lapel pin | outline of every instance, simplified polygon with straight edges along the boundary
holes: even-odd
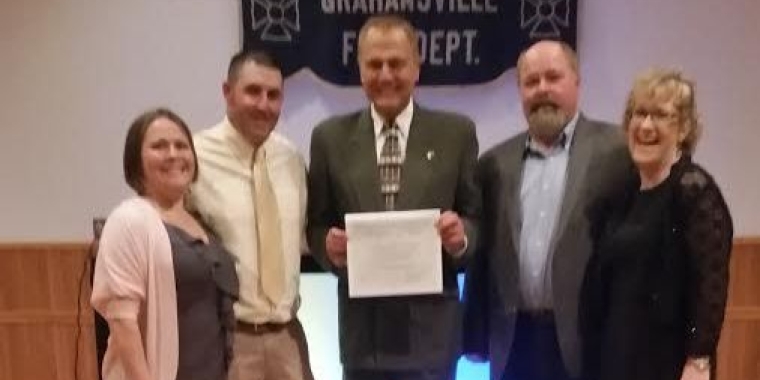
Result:
[[[430,161],[432,160],[435,154],[434,151],[430,150],[428,152],[427,150],[426,157],[428,161]]]

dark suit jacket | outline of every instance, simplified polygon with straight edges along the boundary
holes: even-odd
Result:
[[[369,109],[328,119],[316,127],[312,135],[309,180],[308,237],[311,250],[319,262],[338,275],[340,343],[342,363],[348,369],[412,369],[445,368],[452,365],[461,350],[461,309],[458,299],[457,272],[463,268],[477,245],[477,221],[480,211],[480,195],[474,179],[478,148],[473,122],[466,118],[455,114],[428,110],[416,105],[408,137],[397,210],[436,208],[455,211],[464,219],[469,248],[460,258],[454,259],[442,251],[444,294],[399,297],[352,299],[348,298],[346,270],[332,267],[325,254],[325,237],[330,227],[344,228],[344,217],[346,213],[383,211],[384,207],[381,195],[376,153],[375,136]]]
[[[483,213],[481,244],[468,271],[465,293],[465,352],[487,356],[491,362],[491,379],[500,379],[505,368],[512,343],[516,313],[521,306],[518,253],[522,219],[520,199],[521,180],[527,136],[524,132],[493,148],[484,154],[479,161],[477,171],[483,194]],[[592,251],[592,241],[590,235],[590,219],[596,203],[603,199],[631,173],[631,164],[618,128],[586,119],[582,114],[578,120],[571,144],[564,195],[559,216],[550,246],[553,305],[560,349],[567,371],[573,376],[579,376],[581,361],[580,343],[577,323],[579,295],[586,263]]]

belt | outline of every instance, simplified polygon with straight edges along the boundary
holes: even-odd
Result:
[[[530,310],[518,310],[518,316],[526,317],[531,319],[544,321],[549,320],[553,321],[554,317],[554,313],[552,309],[534,309]]]
[[[273,322],[261,323],[252,323],[244,321],[238,320],[237,323],[237,330],[250,333],[259,335],[260,334],[273,333],[281,331],[287,328],[294,320],[284,323],[277,323]]]

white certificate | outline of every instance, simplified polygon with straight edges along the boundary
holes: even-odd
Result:
[[[435,225],[440,215],[440,211],[436,209],[346,214],[345,221],[347,237],[347,259],[349,294],[351,298],[362,297],[393,296],[438,293],[442,293],[442,267],[441,240]]]

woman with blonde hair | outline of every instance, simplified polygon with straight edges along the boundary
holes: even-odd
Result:
[[[595,228],[596,247],[587,269],[581,304],[581,330],[584,336],[586,372],[590,380],[709,380],[714,375],[715,353],[723,321],[727,295],[729,254],[732,246],[733,227],[728,207],[712,176],[691,159],[701,131],[696,109],[694,84],[676,71],[655,69],[646,72],[637,78],[628,97],[623,124],[631,157],[638,172],[638,179],[607,208],[605,221]]]

